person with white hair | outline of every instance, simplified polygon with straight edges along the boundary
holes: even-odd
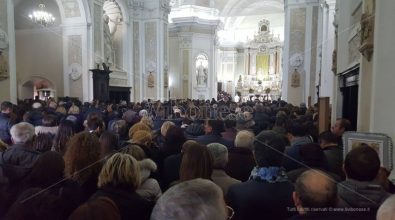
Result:
[[[384,201],[384,203],[378,208],[376,219],[379,220],[395,220],[395,195],[392,195]]]
[[[190,220],[205,220],[207,219],[224,220],[228,218],[227,207],[224,201],[221,189],[215,184],[209,180],[197,178],[177,184],[166,191],[158,200],[151,214],[151,220],[160,220],[164,219],[181,220],[189,219]]]
[[[253,144],[255,137],[254,132],[243,130],[238,132],[234,141],[234,148],[229,149],[229,154],[228,158],[229,160],[225,170],[228,175],[236,179],[243,181],[247,181],[250,175],[251,171],[255,165],[255,162],[252,151],[253,149]],[[242,164],[242,166],[239,165]]]
[[[211,176],[211,178],[215,184],[217,184],[222,190],[224,194],[225,196],[230,186],[234,184],[240,183],[242,182],[238,180],[229,176],[224,170],[228,162],[228,151],[227,147],[219,143],[211,143],[213,144],[208,144],[207,147],[214,160],[213,167],[213,172]]]
[[[29,173],[34,163],[38,158],[40,154],[39,152],[32,150],[32,146],[35,135],[35,131],[34,126],[26,122],[22,122],[12,126],[10,131],[13,144],[12,146],[8,147],[5,151],[0,153],[0,169],[2,169],[0,173],[4,175],[0,176],[1,182],[8,181],[11,187],[14,183],[18,183],[27,173]]]

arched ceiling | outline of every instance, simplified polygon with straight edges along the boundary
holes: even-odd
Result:
[[[283,0],[214,0],[214,7],[220,11],[220,16],[224,17],[245,16],[251,16],[258,15],[269,14],[284,13],[284,5]]]
[[[55,0],[14,0],[15,29],[31,29],[35,28],[40,27],[39,25],[35,24],[29,19],[28,15],[34,10],[38,9],[38,4],[42,3],[45,4],[45,8],[47,12],[51,13],[55,18],[55,24],[52,26],[58,26],[61,22],[61,18],[58,5],[57,4]]]

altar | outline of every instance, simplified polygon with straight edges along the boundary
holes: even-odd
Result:
[[[264,19],[259,22],[256,34],[253,39],[244,44],[242,49],[239,49],[235,51],[225,51],[220,54],[222,62],[218,77],[219,81],[223,85],[224,91],[230,94],[234,97],[237,95],[241,101],[251,100],[252,96],[262,101],[265,100],[276,100],[281,97],[282,70],[281,66],[282,66],[281,62],[283,42],[271,32],[269,21]],[[236,58],[242,56],[243,59]]]

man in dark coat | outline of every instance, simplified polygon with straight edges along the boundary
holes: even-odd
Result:
[[[5,101],[1,104],[0,123],[0,139],[5,143],[9,145],[11,145],[12,144],[10,130],[13,124],[13,122],[10,116],[11,112],[12,112],[13,106],[11,102]]]
[[[2,169],[3,175],[0,179],[7,179],[10,183],[14,182],[18,182],[29,173],[34,163],[38,158],[40,153],[31,149],[33,140],[35,133],[34,127],[30,123],[22,122],[15,125],[11,128],[11,133],[14,144],[6,149],[6,151],[0,153],[0,168]]]
[[[346,180],[342,182],[338,183],[338,194],[341,200],[345,202],[345,207],[360,208],[368,211],[352,213],[359,217],[364,217],[368,219],[375,219],[376,213],[379,207],[390,194],[384,190],[382,186],[375,181],[375,179],[378,174],[380,167],[380,160],[376,151],[372,148],[365,144],[361,144],[361,146],[355,148],[347,154],[344,163],[344,169],[346,173]]]
[[[233,208],[235,212],[235,219],[245,220],[264,219],[277,219],[275,220],[285,219],[297,213],[289,211],[293,208],[292,197],[292,193],[294,189],[293,184],[289,182],[286,176],[285,171],[281,166],[285,145],[285,141],[283,137],[272,131],[262,131],[256,138],[254,142],[254,155],[257,165],[251,173],[250,180],[246,182],[234,185],[230,187],[226,197],[227,204]]]
[[[219,143],[225,145],[228,149],[232,147],[233,147],[233,142],[225,139],[221,136],[221,132],[225,131],[224,130],[224,124],[222,120],[207,120],[205,123],[204,127],[205,135],[199,136],[196,140],[199,144],[207,145],[211,143]]]
[[[8,147],[5,151],[0,153],[0,187],[1,193],[6,192],[8,198],[4,198],[5,196],[0,200],[0,216],[5,213],[1,213],[6,210],[11,204],[8,202],[14,201],[18,193],[18,191],[23,179],[30,173],[33,166],[35,162],[38,158],[40,154],[39,152],[32,150],[32,145],[35,133],[34,127],[30,124],[26,122],[23,122],[13,125],[10,131],[14,145]]]
[[[228,150],[228,162],[225,170],[228,175],[243,182],[247,181],[255,165],[255,160],[252,152],[253,148],[253,144],[255,136],[253,132],[244,130],[239,131],[235,139],[235,147]]]

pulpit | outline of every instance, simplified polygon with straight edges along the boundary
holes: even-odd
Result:
[[[98,69],[100,68],[94,69],[90,69],[90,70],[93,74],[93,95],[94,99],[103,102],[109,101],[109,80],[110,76],[108,75],[113,71],[110,71],[108,67],[103,63],[103,69]]]

